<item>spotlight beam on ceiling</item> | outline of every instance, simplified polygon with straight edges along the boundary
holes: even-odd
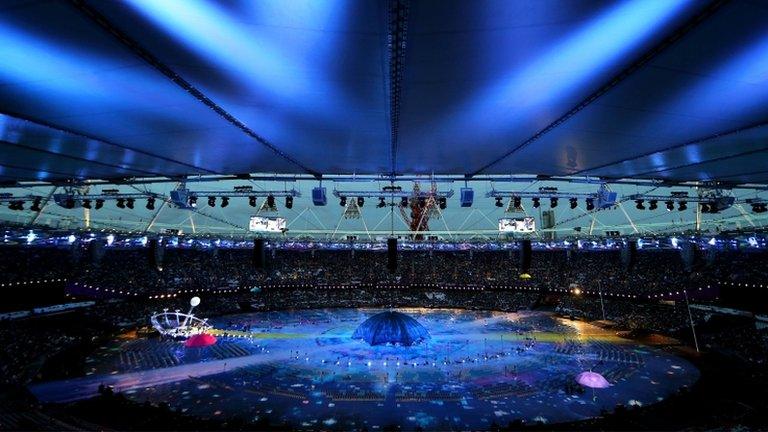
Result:
[[[162,176],[162,174],[137,168],[132,168],[125,166],[107,163],[99,160],[89,159],[71,155],[56,152],[48,150],[11,142],[0,139],[0,146],[13,147],[39,153],[47,154],[59,158],[74,160],[88,164],[97,165],[142,174],[140,175]]]
[[[681,144],[677,144],[631,157],[618,160],[580,170],[572,173],[569,175],[581,175],[615,165],[617,165],[636,160],[678,149],[694,145],[705,143],[712,140],[738,134],[743,132],[768,126],[768,119],[749,125],[726,131],[720,132],[686,142]]]
[[[58,135],[64,133],[63,139],[71,139],[82,138],[100,145],[115,147],[165,161],[191,168],[197,173],[212,174],[220,174],[215,171],[197,166],[142,150],[108,141],[47,122],[37,119],[33,119],[20,114],[3,110],[0,114],[0,122],[12,123],[21,122],[27,125],[45,129],[41,132],[51,133]],[[17,127],[24,126],[23,124]]]
[[[280,157],[300,168],[307,173],[318,179],[322,178],[322,174],[312,169],[290,156],[253,130],[211,99],[142,46],[138,42],[116,27],[103,15],[83,0],[70,0],[72,5],[106,32],[114,37],[131,51],[199,101],[215,112],[228,122],[233,125]]]
[[[711,16],[730,0],[713,0],[699,12],[673,31],[649,50],[644,53],[637,59],[619,72],[581,101],[574,107],[532,136],[497,158],[468,174],[469,178],[480,174],[511,156],[517,152],[533,143],[565,122],[615,87],[644,66],[665,50],[673,45],[688,33]]]
[[[768,151],[768,146],[735,154],[712,158],[690,163],[673,166],[671,167],[661,168],[644,172],[633,175],[642,176],[681,169],[699,165],[727,160],[750,155],[766,152]]]

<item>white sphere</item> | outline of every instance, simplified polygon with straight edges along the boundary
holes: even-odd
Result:
[[[196,296],[192,298],[191,297],[190,304],[193,308],[194,307],[198,306],[200,304],[201,300],[199,297]]]

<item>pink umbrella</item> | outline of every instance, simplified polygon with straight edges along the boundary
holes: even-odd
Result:
[[[212,345],[216,343],[217,339],[212,335],[205,333],[201,333],[193,336],[186,340],[185,347],[190,348],[204,347]]]
[[[576,381],[580,384],[586,387],[593,388],[608,388],[610,384],[603,376],[598,373],[590,371],[586,371],[581,373],[576,376]]]

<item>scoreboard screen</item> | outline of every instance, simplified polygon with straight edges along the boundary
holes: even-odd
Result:
[[[522,218],[503,218],[499,219],[499,232],[525,233],[530,233],[535,231],[535,221],[534,217],[526,217]]]
[[[286,228],[286,222],[285,218],[279,217],[267,217],[253,216],[250,218],[249,229],[252,232],[284,232]]]

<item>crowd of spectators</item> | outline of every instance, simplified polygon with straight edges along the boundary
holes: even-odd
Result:
[[[347,284],[360,285],[392,284],[409,285],[437,284],[441,286],[505,286],[525,284],[550,289],[562,289],[577,285],[589,290],[617,294],[631,294],[642,298],[671,289],[691,288],[710,281],[762,281],[768,271],[768,253],[740,252],[722,252],[719,258],[693,268],[685,265],[678,250],[640,250],[631,263],[624,260],[620,251],[564,250],[534,251],[529,269],[520,268],[519,251],[400,251],[397,270],[391,273],[386,266],[386,253],[381,251],[271,250],[267,252],[265,269],[255,269],[252,249],[167,249],[156,262],[151,262],[147,248],[125,249],[109,249],[97,258],[86,251],[73,247],[61,249],[16,246],[0,248],[1,282],[29,281],[51,278],[61,278],[103,288],[138,290],[146,293],[224,287],[247,287],[275,284],[289,284],[310,286]]]
[[[190,293],[213,288],[227,288],[236,294],[208,297],[205,312],[210,316],[231,312],[246,304],[260,310],[294,308],[337,307],[387,307],[410,306],[513,310],[534,307],[543,296],[556,294],[556,311],[592,320],[607,319],[626,329],[642,329],[674,335],[685,335],[691,323],[682,302],[666,303],[648,297],[656,293],[696,287],[708,280],[760,284],[768,271],[768,252],[724,251],[701,260],[697,266],[686,265],[678,250],[641,250],[631,263],[618,251],[591,251],[571,250],[533,251],[530,270],[520,269],[518,251],[400,251],[397,271],[387,270],[385,252],[363,251],[307,251],[267,250],[265,268],[256,268],[252,250],[218,249],[167,249],[160,260],[149,260],[148,249],[109,249],[97,257],[84,248],[0,247],[0,267],[3,284],[50,279],[61,279],[88,285],[147,294],[134,298],[98,298],[96,305],[78,312],[87,321],[111,329],[146,325],[147,316],[163,307],[185,309]],[[94,339],[91,332],[68,333],[52,326],[35,326],[18,321],[0,323],[0,341],[6,349],[0,356],[0,370],[3,382],[17,382],[34,378],[27,369],[38,360],[64,347]],[[704,346],[725,348],[750,361],[765,359],[766,333],[752,329],[732,333],[714,330],[701,338]],[[34,285],[21,290],[12,285],[3,292],[12,304],[15,292],[36,293]],[[571,295],[575,286],[586,292],[600,291],[606,295],[602,303],[596,295]],[[149,294],[185,293],[148,301]],[[622,294],[633,294],[633,299],[617,297]],[[693,314],[697,323],[702,322],[701,314]],[[531,275],[530,279],[520,279],[523,272]]]

